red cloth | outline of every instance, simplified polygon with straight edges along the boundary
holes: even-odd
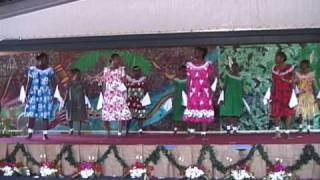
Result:
[[[293,66],[288,64],[281,68],[278,66],[273,67],[272,74],[272,78],[271,107],[271,116],[274,117],[289,117],[294,114],[294,109],[293,109],[289,107],[289,103],[291,96],[293,88],[292,89],[292,84],[288,82],[285,82],[288,81],[292,81],[294,67]],[[282,79],[284,79],[287,81],[283,81]]]

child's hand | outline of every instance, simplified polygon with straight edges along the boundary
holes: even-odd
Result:
[[[121,80],[124,84],[127,84],[128,83],[128,79],[126,77],[122,77]]]

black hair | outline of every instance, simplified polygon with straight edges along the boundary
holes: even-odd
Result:
[[[141,70],[141,68],[139,66],[135,65],[135,67],[134,65],[132,69],[135,70]]]
[[[240,68],[239,64],[237,62],[233,62],[232,65],[233,66],[238,66],[236,67]]]
[[[202,52],[202,58],[204,59],[208,51],[207,48],[197,47],[195,49]]]
[[[70,70],[70,71],[72,75],[76,75],[80,76],[81,75],[81,71],[77,68],[74,68]]]
[[[114,53],[111,55],[111,59],[113,59],[117,57],[120,57],[120,55],[116,53]]]
[[[305,64],[309,67],[310,65],[310,61],[306,59],[302,60],[300,63],[300,65]]]
[[[40,60],[44,58],[47,59],[48,59],[48,54],[42,52],[41,54],[40,52],[40,54],[36,56],[36,60]]]
[[[276,58],[278,56],[282,57],[285,62],[287,59],[287,57],[285,53],[281,51],[278,51],[276,54]]]
[[[186,66],[184,65],[180,65],[178,69],[179,70],[185,70],[186,68]]]

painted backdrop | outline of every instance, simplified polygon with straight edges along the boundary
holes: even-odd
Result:
[[[100,112],[95,108],[99,94],[102,90],[102,85],[97,82],[92,81],[95,75],[102,71],[104,66],[110,65],[110,55],[113,53],[119,53],[123,58],[126,66],[129,72],[134,65],[140,66],[147,77],[150,87],[151,100],[152,104],[147,107],[148,112],[147,119],[144,124],[147,129],[156,130],[168,130],[171,126],[170,111],[168,112],[164,106],[169,98],[171,98],[174,90],[172,80],[181,65],[190,60],[194,49],[190,47],[176,47],[174,48],[154,48],[107,50],[79,51],[49,51],[50,61],[51,66],[55,68],[57,83],[62,96],[65,94],[65,85],[69,82],[68,74],[68,70],[75,67],[81,69],[88,91],[88,95],[92,107],[89,112],[89,118],[83,127],[88,130],[103,130],[103,126],[100,119]],[[310,43],[306,44],[278,44],[238,46],[208,47],[209,52],[206,59],[214,64],[217,76],[221,78],[226,71],[230,58],[240,64],[241,72],[245,80],[245,98],[250,107],[250,114],[245,108],[241,118],[241,128],[248,130],[260,130],[270,128],[269,107],[262,104],[262,99],[266,91],[271,84],[271,69],[274,64],[274,56],[276,51],[281,50],[287,54],[289,63],[296,65],[303,59],[310,59],[312,67],[316,74],[318,88],[320,84],[320,44]],[[6,54],[0,57],[0,74],[1,102],[2,110],[1,112],[2,128],[13,129],[25,129],[27,120],[23,115],[23,110],[24,106],[18,100],[21,85],[26,85],[26,73],[27,67],[36,63],[35,56],[40,52],[17,52]],[[62,130],[67,128],[62,111],[58,111],[59,102],[55,100],[55,117],[51,119],[51,128]],[[222,126],[223,122],[217,117],[215,122],[209,128],[218,131]],[[319,128],[318,115],[315,115],[314,128]],[[131,129],[136,129],[134,122]],[[296,125],[293,119],[293,128]],[[218,113],[219,106],[215,109]],[[37,122],[39,127],[42,122]],[[216,92],[217,97],[220,92]]]

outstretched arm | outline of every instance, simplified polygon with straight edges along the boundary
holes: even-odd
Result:
[[[151,84],[147,82],[149,82],[147,77],[145,77],[144,83],[145,81],[143,88],[145,92],[145,94],[150,91],[151,91]]]
[[[33,78],[32,80],[30,69],[28,69],[27,76],[26,92],[26,98],[28,98],[28,94],[29,95],[32,82]],[[27,102],[27,99],[26,100]]]
[[[313,75],[312,83],[312,87],[314,94],[315,100],[317,96],[316,80],[315,77]],[[318,98],[318,100],[319,100],[319,99]]]

